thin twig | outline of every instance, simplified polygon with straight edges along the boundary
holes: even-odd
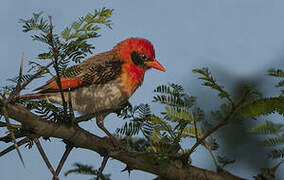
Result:
[[[20,91],[24,89],[29,83],[40,75],[41,75],[42,71],[43,72],[50,67],[53,63],[53,62],[49,64],[44,67],[39,71],[33,75],[18,88],[16,88],[16,89],[9,97],[9,101],[11,100],[20,93]]]
[[[23,126],[15,124],[10,124],[10,127],[15,128],[20,128]],[[0,121],[0,127],[6,127],[7,125],[8,124]]]
[[[229,121],[235,112],[244,102],[246,98],[249,93],[249,90],[243,97],[240,101],[236,106],[232,106],[230,111],[226,116],[223,121],[222,121],[215,126],[215,127],[210,130],[204,135],[199,139],[200,140],[196,142],[191,149],[188,155],[190,155],[196,148],[198,146],[209,136],[213,133],[217,131],[220,128],[229,123]]]
[[[65,151],[58,165],[54,176],[53,175],[53,180],[59,179],[58,178],[58,176],[66,160],[70,153],[73,148],[73,146],[68,144],[67,143]]]
[[[17,94],[19,94],[19,92],[25,88],[29,83],[40,75],[41,75],[42,71],[43,72],[50,67],[53,63],[53,62],[49,64],[44,67],[39,71],[31,76],[31,78],[30,78],[21,85],[19,89],[18,89],[12,94],[16,94],[14,95],[11,95],[11,99],[10,97],[11,101],[15,96]]]
[[[216,171],[218,171],[219,167],[217,162],[209,146],[206,142],[203,142],[204,147],[206,148],[210,155],[216,168]]]
[[[8,102],[14,97],[18,95],[19,94],[19,90],[21,86],[22,77],[23,67],[23,58],[24,54],[22,54],[21,59],[21,61],[20,66],[18,79],[16,87],[13,92],[9,95],[8,100]]]
[[[75,117],[72,105],[71,90],[70,86],[70,82],[68,82],[68,102],[69,112],[70,118],[72,121],[72,123]]]
[[[48,34],[50,46],[51,46],[53,51],[54,55],[53,65],[56,72],[56,82],[59,88],[61,96],[63,108],[64,110],[64,117],[67,117],[67,103],[66,103],[64,95],[60,78],[60,74],[58,68],[58,46],[57,48],[54,44],[53,35],[53,29],[52,18],[53,17],[49,16],[49,21],[50,23],[49,28],[49,34]]]
[[[95,179],[99,180],[100,177],[102,177],[102,173],[106,165],[109,158],[109,156],[104,156],[101,166],[99,169],[97,176],[97,178]]]
[[[15,149],[15,147],[16,146],[12,145],[10,146],[1,152],[0,153],[0,157]],[[16,144],[18,144],[18,148],[19,147],[24,144],[30,141],[29,138],[25,138],[21,140]]]
[[[15,135],[13,131],[10,131],[11,126],[10,127],[10,122],[6,108],[6,105],[7,101],[2,108],[2,111],[5,118],[7,124],[7,128],[10,132],[11,134],[12,141],[14,145],[20,159],[24,167],[25,167],[24,161],[22,156],[18,147],[18,145],[16,141]]]
[[[45,163],[52,174],[57,177],[53,168],[46,155],[41,145],[39,140],[37,139],[39,138],[35,138],[34,141],[38,149],[38,150],[40,153]]]
[[[199,140],[198,132],[199,134],[197,127],[196,120],[193,116],[193,121],[194,125],[195,133],[196,142],[200,141]]]
[[[6,127],[7,125],[7,123],[1,122],[0,123],[0,127]]]
[[[15,132],[14,133],[15,139],[21,138],[26,136],[29,135],[30,135],[30,133],[25,131],[17,131]],[[12,141],[11,133],[9,133],[9,134],[3,137],[0,137],[0,141],[2,141],[6,143],[8,143]],[[14,128],[12,125],[10,126]]]

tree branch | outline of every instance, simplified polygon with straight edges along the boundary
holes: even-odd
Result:
[[[249,91],[247,91],[241,99],[239,103],[236,105],[235,106],[233,102],[232,105],[230,112],[226,115],[226,116],[223,121],[222,121],[215,126],[215,127],[210,130],[204,135],[194,144],[189,153],[189,156],[193,151],[194,153],[194,151],[197,147],[198,146],[209,136],[215,132],[220,128],[224,126],[229,123],[229,121],[238,108],[244,103],[246,98],[249,93]]]
[[[15,136],[14,132],[12,131],[11,131],[10,127],[11,129],[10,123],[11,125],[9,118],[9,117],[6,106],[7,105],[7,101],[4,105],[3,103],[2,113],[3,111],[4,119],[5,119],[7,124],[7,128],[10,132],[11,138],[15,148],[20,159],[24,167],[25,167],[24,161],[20,151],[18,147],[18,146]]]
[[[59,88],[62,101],[62,103],[64,111],[64,116],[66,119],[67,115],[67,104],[65,99],[61,82],[60,75],[58,68],[58,47],[55,46],[53,36],[53,29],[52,18],[53,17],[49,16],[49,23],[50,21],[49,28],[49,33],[48,35],[49,39],[49,43],[52,49],[54,55],[53,64],[54,68],[56,72],[56,82]]]
[[[57,177],[53,168],[46,155],[37,137],[36,139],[35,137],[34,141],[38,149],[38,150],[40,153],[46,165],[55,178],[58,179],[58,177]]]
[[[99,169],[97,176],[97,179],[99,180],[100,177],[102,177],[102,173],[104,169],[109,158],[108,154],[107,156],[104,156],[101,166]]]
[[[126,164],[133,169],[140,170],[154,174],[160,177],[164,177],[166,179],[177,179],[222,180],[237,180],[242,179],[225,171],[221,172],[215,172],[199,168],[194,166],[182,167],[178,167],[173,161],[165,159],[160,159],[156,158],[152,155],[147,155],[143,154],[138,156],[137,153],[133,152],[115,151],[114,147],[110,141],[92,134],[81,128],[77,126],[73,126],[61,124],[57,124],[43,119],[30,112],[20,105],[15,105],[7,104],[7,109],[8,115],[15,120],[24,124],[28,127],[36,134],[40,136],[47,137],[53,137],[67,140],[73,143],[74,146],[79,148],[88,149],[98,153],[101,155],[108,154],[110,158],[116,159]],[[4,103],[0,100],[0,105]]]
[[[15,147],[16,146],[12,145],[10,146],[4,150],[0,152],[0,157],[6,154],[15,149]],[[16,144],[18,144],[18,148],[19,147],[24,144],[30,141],[29,138],[25,138],[21,140]]]
[[[53,180],[57,180],[58,178],[58,176],[66,160],[70,153],[73,148],[73,146],[68,144],[66,145],[66,149],[58,165],[54,176],[53,175]]]

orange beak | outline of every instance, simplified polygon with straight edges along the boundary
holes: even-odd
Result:
[[[147,67],[152,68],[154,68],[161,71],[165,72],[165,70],[163,66],[155,59],[152,60],[154,61],[149,61],[145,63],[147,66]]]

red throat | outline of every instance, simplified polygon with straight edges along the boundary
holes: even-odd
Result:
[[[146,70],[147,69],[140,68],[136,66],[133,64],[124,64],[123,67],[123,72],[124,72],[121,77],[122,82],[123,86],[123,92],[127,94],[127,95],[129,98],[142,83],[144,79],[144,74]]]

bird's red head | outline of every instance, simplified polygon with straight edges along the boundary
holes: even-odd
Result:
[[[138,65],[144,65],[147,69],[150,68],[154,68],[163,71],[165,71],[164,67],[155,59],[155,51],[153,46],[151,42],[145,39],[141,38],[130,38],[118,43],[115,47],[115,49],[118,50],[118,54],[121,60],[125,61],[126,63]]]

